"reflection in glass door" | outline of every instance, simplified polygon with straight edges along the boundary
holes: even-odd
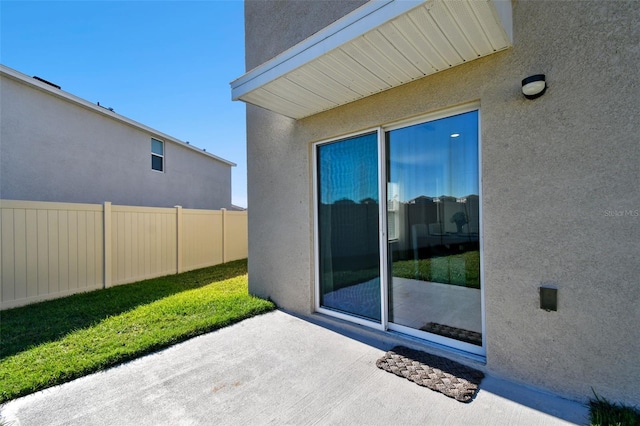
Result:
[[[381,319],[380,262],[379,211],[378,137],[376,132],[316,146],[317,171],[317,206],[319,307],[341,313],[380,323]]]
[[[389,323],[407,329],[413,330],[412,334],[448,344],[450,338],[467,345],[482,346],[482,314],[480,270],[479,216],[478,124],[478,110],[385,132],[386,145],[388,260],[389,269],[388,294]]]

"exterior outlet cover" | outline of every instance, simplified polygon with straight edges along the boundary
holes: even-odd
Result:
[[[540,308],[549,311],[557,311],[557,289],[549,287],[540,287]]]

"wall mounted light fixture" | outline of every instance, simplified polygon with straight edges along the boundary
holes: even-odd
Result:
[[[536,74],[528,77],[522,80],[522,91],[524,95],[527,99],[535,99],[541,96],[545,93],[547,87],[544,74]]]

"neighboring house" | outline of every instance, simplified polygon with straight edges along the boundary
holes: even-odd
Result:
[[[0,199],[85,203],[101,203],[106,201],[121,205],[168,207],[179,205],[185,208],[206,209],[231,208],[231,169],[235,164],[122,116],[112,110],[76,97],[45,81],[27,76],[5,66],[0,66]]]
[[[424,1],[245,1],[246,67],[250,71],[232,83],[233,98],[247,103],[249,230],[249,286],[251,293],[270,298],[281,307],[302,314],[319,312],[369,327],[412,336],[483,367],[487,372],[573,398],[585,399],[597,394],[617,401],[639,404],[640,350],[640,81],[640,3],[635,1],[437,0]],[[548,90],[535,100],[523,97],[522,79],[545,73]]]

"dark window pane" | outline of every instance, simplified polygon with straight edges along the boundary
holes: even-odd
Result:
[[[163,158],[155,155],[153,155],[151,156],[152,160],[152,169],[155,170],[159,171],[163,171]]]
[[[318,212],[320,287],[320,306],[379,321],[381,317],[381,305],[379,273],[379,219],[377,134],[373,133],[317,147],[318,181]]]

